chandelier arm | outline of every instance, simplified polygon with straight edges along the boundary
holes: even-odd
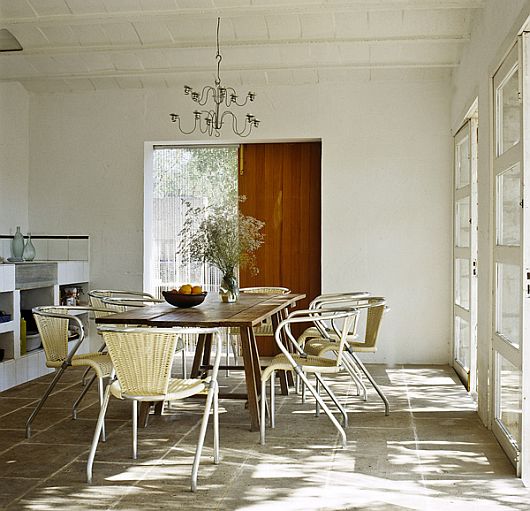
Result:
[[[233,112],[227,110],[222,114],[221,119],[221,125],[223,124],[225,116],[231,116],[232,120],[232,128],[235,134],[243,138],[249,136],[252,130],[252,126],[251,123],[245,123],[245,127],[239,131],[238,126],[238,120]],[[247,128],[249,128],[248,130],[247,132]]]
[[[195,117],[194,121],[194,125],[192,129],[189,131],[185,131],[183,128],[182,130],[180,118],[178,115],[174,121],[177,125],[177,127],[181,133],[188,135],[193,133],[196,130],[197,126],[197,118]]]
[[[244,102],[240,103],[237,100],[237,93],[235,89],[231,87],[227,87],[226,90],[227,91],[226,98],[226,104],[228,108],[233,102],[237,106],[241,107],[245,106],[249,101],[249,97],[248,93],[247,95]],[[230,94],[228,93],[230,90]]]
[[[215,97],[215,88],[211,86],[204,86],[196,102],[197,103],[201,106],[203,106],[207,104],[209,98],[209,94],[212,93],[212,96]]]

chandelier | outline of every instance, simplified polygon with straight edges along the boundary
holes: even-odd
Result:
[[[182,128],[179,114],[171,113],[170,117],[172,122],[176,123],[179,130],[184,134],[191,134],[198,129],[204,134],[220,136],[220,131],[225,123],[231,123],[233,132],[240,137],[246,137],[251,133],[253,128],[258,128],[260,121],[253,115],[248,112],[242,121],[238,121],[237,115],[228,109],[232,106],[243,107],[249,102],[253,102],[256,96],[254,92],[248,92],[243,102],[239,102],[236,90],[231,87],[225,87],[221,85],[220,68],[222,57],[220,53],[219,38],[220,19],[218,16],[217,20],[216,43],[217,51],[216,55],[217,65],[217,74],[214,86],[204,86],[201,92],[196,91],[188,85],[184,86],[184,93],[200,106],[206,106],[207,109],[194,111],[194,125],[190,131],[186,131]]]

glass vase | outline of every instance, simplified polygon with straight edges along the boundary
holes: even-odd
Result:
[[[239,297],[239,289],[237,280],[233,272],[228,272],[224,274],[221,282],[220,289],[219,293],[223,302],[228,303],[233,303],[237,301]]]
[[[15,260],[22,261],[23,254],[24,248],[24,238],[20,230],[20,226],[16,226],[16,232],[13,238],[12,243],[12,255]]]
[[[31,233],[28,233],[28,238],[25,246],[24,247],[22,257],[25,261],[31,261],[35,258],[36,252],[34,245],[32,244],[31,237]]]

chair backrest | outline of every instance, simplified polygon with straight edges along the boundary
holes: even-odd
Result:
[[[366,299],[367,302],[370,306],[367,311],[366,329],[364,346],[367,348],[375,347],[380,329],[382,318],[386,309],[385,299],[381,297],[371,297]]]
[[[364,336],[355,331],[355,337],[349,340],[350,346],[355,347],[355,346],[367,349],[375,348],[377,341],[383,315],[386,309],[386,301],[384,297],[368,296],[350,300],[348,304],[356,308],[361,315],[366,309],[366,316],[365,320],[359,316],[359,323],[364,323]]]
[[[122,329],[114,331],[101,331],[124,395],[128,397],[162,396],[167,393],[173,358],[179,335],[175,332],[162,332],[157,329]]]
[[[137,328],[123,328],[103,327],[99,330],[104,339],[124,396],[134,398],[164,396],[167,392],[171,374],[172,363],[178,338],[184,333],[214,333],[217,337],[216,353],[212,373],[212,379],[217,378],[218,369],[222,352],[218,329],[189,329]]]
[[[144,298],[148,300],[155,300],[152,294],[136,291],[106,290],[93,290],[88,293],[90,305],[95,308],[94,314],[96,318],[107,316],[127,310],[127,306],[119,302],[120,299],[127,300],[127,299],[140,300]]]
[[[290,289],[283,287],[277,287],[270,286],[266,287],[252,287],[240,288],[240,293],[261,294],[288,294],[292,291]]]
[[[57,362],[67,360],[69,354],[68,339],[68,332],[70,321],[74,321],[77,325],[79,330],[79,339],[70,355],[73,355],[84,339],[84,329],[79,317],[69,314],[73,310],[89,310],[89,308],[81,307],[44,306],[46,307],[37,307],[33,309],[33,314],[42,342],[47,362]]]

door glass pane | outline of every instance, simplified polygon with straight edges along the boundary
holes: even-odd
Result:
[[[456,351],[456,360],[468,371],[470,364],[470,332],[469,323],[461,317],[455,317],[455,329]]]
[[[456,247],[470,247],[470,196],[457,200],[456,205]]]
[[[497,290],[496,294],[497,300],[497,332],[516,346],[520,345],[521,332],[520,325],[521,295],[521,276],[519,266],[511,264],[497,263]]]
[[[517,67],[500,86],[497,93],[497,104],[499,124],[498,127],[498,155],[500,155],[518,143],[520,139],[520,123],[521,109],[518,94],[519,82]]]
[[[468,310],[469,308],[469,292],[470,286],[469,259],[456,258],[455,261],[455,300],[456,304]]]
[[[498,210],[497,221],[497,245],[512,246],[520,246],[521,198],[521,175],[519,162],[517,164],[497,176],[497,206]]]
[[[465,137],[456,147],[456,188],[459,189],[470,184],[470,170],[469,147],[469,137]]]
[[[498,411],[498,418],[514,440],[519,447],[521,439],[521,434],[522,386],[521,371],[499,354],[497,357],[500,395],[500,399]]]

